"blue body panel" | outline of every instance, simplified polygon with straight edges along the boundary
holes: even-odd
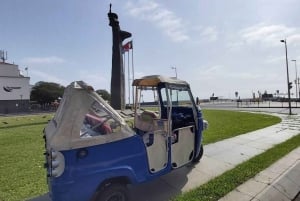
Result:
[[[195,149],[195,154],[196,152],[195,156],[199,156],[197,155],[199,154],[203,139],[203,120],[202,113],[201,111],[197,111],[197,115],[198,129],[196,130]]]
[[[140,183],[151,180],[164,174],[170,172],[171,168],[169,165],[164,169],[154,174],[149,172],[146,149],[141,136],[135,134],[135,136],[114,142],[95,146],[88,147],[81,149],[76,149],[60,152],[64,155],[66,167],[63,174],[59,177],[50,177],[51,193],[53,201],[64,201],[68,200],[77,201],[85,201],[90,200],[100,184],[107,179],[110,179],[118,177],[125,177],[133,184]],[[83,150],[88,154],[82,158],[78,157],[78,153]]]

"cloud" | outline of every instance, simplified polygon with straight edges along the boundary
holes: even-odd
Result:
[[[28,57],[23,59],[22,62],[28,64],[59,64],[67,62],[63,59],[59,57],[55,56],[50,56],[48,57]]]
[[[185,41],[189,39],[189,37],[186,32],[186,29],[183,22],[181,18],[175,15],[175,13],[165,8],[161,5],[153,1],[140,1],[136,3],[128,2],[126,6],[126,7],[130,15],[134,17],[137,17],[142,20],[147,21],[159,27],[163,32],[165,34],[170,37],[171,40],[175,42],[180,42]]]
[[[236,81],[241,80],[254,80],[262,78],[266,79],[263,74],[259,74],[254,72],[246,72],[234,70],[222,65],[216,65],[208,67],[204,70],[202,70],[197,73],[194,73],[199,77],[206,80],[231,80],[231,81],[234,80]]]
[[[218,33],[216,29],[216,27],[206,27],[200,30],[200,34],[201,38],[202,38],[208,41],[216,41],[218,38]]]
[[[203,71],[205,75],[206,74],[214,74],[220,72],[224,72],[225,70],[224,71],[224,66],[222,65],[215,65],[210,67],[209,67],[205,70]]]
[[[285,56],[283,55],[281,56],[270,56],[266,58],[265,63],[274,64],[278,64],[280,62],[285,62]]]
[[[30,76],[36,78],[34,79],[38,79],[40,81],[52,82],[60,84],[65,86],[69,84],[69,81],[62,79],[61,79],[56,76],[52,75],[48,73],[43,72],[35,70],[31,70],[30,72]]]
[[[258,42],[270,46],[277,46],[281,45],[280,40],[286,38],[288,42],[300,42],[300,30],[299,28],[289,27],[285,25],[268,25],[261,23],[260,23],[244,29],[239,32],[240,36],[241,36],[242,40],[249,44]]]
[[[74,75],[73,77],[68,77],[64,79],[62,79],[55,75],[48,72],[44,72],[37,70],[29,70],[29,75],[37,81],[41,81],[52,82],[60,84],[66,86],[72,82],[76,80],[82,80],[89,84],[97,89],[109,89],[110,85],[109,87],[110,80],[108,80],[106,76],[101,76],[101,72],[91,72],[85,71],[83,70],[79,71],[78,75]]]
[[[110,85],[110,76],[106,76],[102,74],[104,73],[94,71],[94,72],[82,70],[80,70],[79,73],[79,79],[85,81],[93,86],[98,86],[103,87],[103,85],[108,86],[109,83]]]
[[[288,39],[288,42],[293,43],[299,43],[300,41],[300,33],[298,34],[290,35],[292,36],[288,37],[287,41]]]

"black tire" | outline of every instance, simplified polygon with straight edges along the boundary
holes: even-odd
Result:
[[[122,184],[110,184],[110,185],[103,187],[97,194],[96,201],[129,201],[129,192],[126,186]]]
[[[203,150],[204,152],[203,147],[203,146],[201,143],[200,151],[198,155],[199,156],[197,156],[193,159],[193,163],[198,163],[202,157],[203,155]]]

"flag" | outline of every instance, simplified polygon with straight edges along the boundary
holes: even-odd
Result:
[[[129,51],[129,50],[133,48],[132,43],[132,41],[127,42],[124,46],[123,44],[123,52]]]

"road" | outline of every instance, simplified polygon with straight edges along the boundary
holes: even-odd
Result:
[[[267,102],[254,103],[244,102],[238,103],[234,101],[213,101],[215,102],[200,103],[201,108],[206,109],[216,109],[237,110],[250,111],[269,112],[274,113],[289,114],[289,112],[288,103],[275,102],[271,102],[267,101]],[[292,102],[291,105],[292,109],[291,107],[292,114],[300,114],[300,103]]]

